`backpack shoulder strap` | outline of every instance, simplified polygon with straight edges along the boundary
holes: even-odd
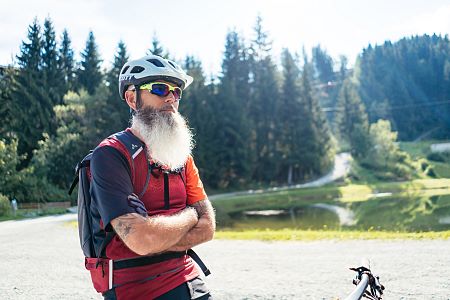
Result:
[[[108,137],[107,139],[114,139],[118,141],[126,148],[129,155],[131,159],[130,160],[132,164],[131,166],[132,172],[134,169],[134,160],[144,149],[144,145],[136,136],[125,130],[114,134]],[[94,150],[90,150],[88,155],[85,156],[82,161],[77,164],[75,168],[75,176],[69,189],[68,194],[71,195],[74,189],[77,185],[79,181],[79,172],[82,168],[90,166],[90,161]],[[149,175],[144,186],[144,192],[148,185]],[[146,151],[144,151],[146,156],[147,157]]]
[[[130,154],[132,166],[131,167],[133,173],[134,171],[134,160],[145,148],[145,144],[141,141],[135,136],[127,130],[125,130],[112,135],[109,138],[115,139],[121,143],[128,151],[129,156]],[[149,160],[147,155],[147,151],[144,152],[148,166],[147,170],[146,179],[143,189],[137,197],[141,198],[147,189],[150,179],[151,172]]]
[[[144,146],[143,144],[138,138],[128,131],[125,130],[114,134],[109,137],[108,138],[108,139],[113,138],[117,140],[122,144],[124,145],[133,160],[138,156],[143,149],[144,151]]]
[[[82,168],[90,166],[90,162],[92,155],[93,150],[90,150],[88,154],[75,166],[75,175],[69,190],[67,194],[71,195],[74,189],[77,185],[79,181],[79,173]]]

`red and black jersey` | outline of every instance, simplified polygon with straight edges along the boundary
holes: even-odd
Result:
[[[90,165],[91,179],[90,191],[92,200],[91,211],[93,222],[94,240],[97,235],[99,240],[104,237],[104,230],[112,231],[110,224],[111,220],[129,213],[143,213],[130,204],[127,197],[133,194],[140,195],[139,199],[145,207],[148,216],[159,215],[169,215],[180,211],[188,205],[207,198],[192,157],[188,158],[184,168],[178,172],[169,172],[151,165],[147,156],[147,146],[136,138],[141,143],[135,146],[141,149],[131,156],[125,145],[113,136],[101,142],[92,154]],[[152,299],[199,275],[193,261],[189,256],[172,259],[146,267],[118,270],[114,272],[114,282],[119,283],[116,292],[118,299]],[[106,258],[117,260],[138,257],[139,255],[130,250],[116,234],[106,248]],[[131,130],[127,129],[126,134],[132,134]]]

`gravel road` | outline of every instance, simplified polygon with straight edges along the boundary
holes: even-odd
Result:
[[[404,241],[337,241],[291,242],[227,241],[217,240],[201,246],[196,249],[213,272],[206,280],[216,299],[343,299],[352,289],[351,281],[354,275],[348,268],[359,264],[362,257],[369,257],[372,261],[372,268],[386,287],[385,299],[450,299],[450,240]],[[88,272],[84,270],[82,253],[79,247],[77,229],[67,226],[66,221],[76,219],[74,214],[40,218],[32,220],[0,222],[0,299],[101,299],[91,286]]]

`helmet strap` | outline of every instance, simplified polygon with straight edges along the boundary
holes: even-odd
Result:
[[[141,108],[142,104],[140,90],[140,85],[135,85],[135,90],[136,94],[135,101],[136,105],[136,109],[134,111],[130,108],[131,113],[133,114],[138,110]]]
[[[140,89],[140,85],[136,85],[135,87],[136,91],[136,110],[140,109],[142,105]]]

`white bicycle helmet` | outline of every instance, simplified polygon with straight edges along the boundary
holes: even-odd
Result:
[[[130,61],[124,64],[119,75],[119,92],[122,99],[125,100],[125,92],[130,85],[138,86],[155,80],[165,80],[176,84],[183,89],[185,89],[193,82],[193,78],[185,73],[175,62],[168,60],[156,55],[148,55],[139,59]]]

